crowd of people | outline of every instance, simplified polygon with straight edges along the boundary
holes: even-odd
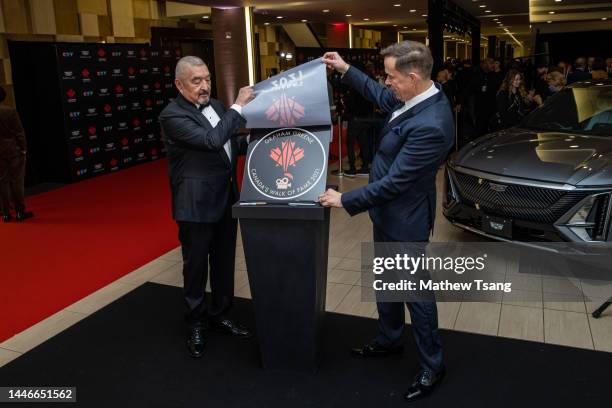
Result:
[[[555,65],[543,63],[534,65],[530,59],[510,61],[505,67],[500,59],[488,58],[475,67],[471,65],[471,61],[447,60],[437,74],[437,82],[442,84],[443,89],[457,114],[457,128],[459,135],[459,146],[486,133],[518,125],[527,114],[539,106],[549,97],[572,83],[591,79],[595,80],[612,77],[612,58],[580,57],[572,64],[562,61]]]
[[[574,82],[612,77],[612,58],[590,57],[579,57],[572,64],[562,60],[556,64],[535,64],[529,59],[516,59],[506,63],[500,59],[488,58],[475,67],[470,60],[448,59],[438,71],[435,80],[440,83],[456,114],[456,122],[458,147],[484,134],[518,125],[526,115],[543,103],[548,98]],[[367,175],[373,152],[376,147],[376,142],[368,143],[370,136],[376,134],[385,118],[374,105],[360,97],[350,90],[343,90],[339,108],[343,119],[348,122],[347,137],[347,144],[350,167],[343,172],[347,175]],[[379,82],[384,83],[384,76],[373,66],[366,64],[361,69]],[[357,166],[358,161],[355,151],[359,151],[361,165]]]

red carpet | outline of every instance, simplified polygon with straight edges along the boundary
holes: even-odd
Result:
[[[27,200],[29,209],[35,212],[36,217],[21,224],[0,224],[0,342],[25,329],[178,246],[177,228],[171,217],[170,200],[166,160],[159,160],[34,196]]]

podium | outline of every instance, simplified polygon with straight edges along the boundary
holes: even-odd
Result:
[[[251,293],[255,312],[257,333],[263,367],[267,369],[281,369],[299,371],[316,372],[319,364],[321,336],[325,311],[330,212],[329,208],[317,207],[292,207],[285,204],[268,204],[260,206],[243,206],[236,204],[233,208],[233,217],[239,219]]]

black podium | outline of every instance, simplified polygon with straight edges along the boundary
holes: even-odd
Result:
[[[284,204],[269,204],[258,206],[243,206],[237,203],[233,208],[233,218],[239,218],[251,292],[255,311],[257,330],[263,367],[267,369],[280,369],[316,372],[319,362],[321,333],[325,311],[330,210],[319,206],[303,207],[294,207]]]

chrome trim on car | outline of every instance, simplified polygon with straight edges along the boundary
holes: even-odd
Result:
[[[453,225],[460,228],[473,233],[492,239],[509,243],[528,247],[536,249],[545,250],[550,252],[559,253],[559,251],[532,243],[521,241],[516,241],[493,235],[487,233],[472,227],[456,222],[452,222]]]
[[[456,165],[450,169],[452,170],[461,173],[477,177],[488,180],[502,183],[520,185],[558,190],[567,191],[598,191],[612,188],[612,186],[590,187],[583,188],[574,186],[569,184],[562,184],[516,178],[487,173]]]

